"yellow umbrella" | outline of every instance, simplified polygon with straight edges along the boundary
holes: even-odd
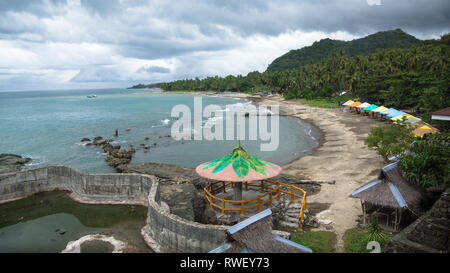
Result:
[[[426,133],[431,132],[433,134],[439,132],[439,130],[431,126],[425,125],[426,126],[419,127],[412,131],[413,134],[418,137],[423,137]]]
[[[349,107],[354,107],[358,106],[362,104],[361,102],[354,102],[354,103],[349,105]]]
[[[381,106],[373,110],[370,111],[376,112],[380,113],[378,112],[382,112],[389,109],[383,106]]]

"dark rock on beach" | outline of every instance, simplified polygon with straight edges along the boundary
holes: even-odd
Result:
[[[0,154],[0,173],[6,173],[20,171],[21,167],[25,164],[32,160],[30,159],[32,158],[22,158],[21,156],[12,154]]]

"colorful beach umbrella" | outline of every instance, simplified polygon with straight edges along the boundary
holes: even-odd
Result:
[[[405,121],[404,122],[408,124],[413,124],[417,123],[421,121],[420,119],[408,119]]]
[[[354,103],[354,101],[353,100],[349,100],[343,104],[341,105],[345,106],[348,106]]]
[[[411,119],[415,119],[420,121],[420,119],[409,114],[405,113],[406,114],[403,114],[396,116],[390,119],[394,121],[399,121],[404,119],[405,118],[407,119],[404,121]]]
[[[428,125],[424,125],[424,126],[419,127],[412,131],[412,135],[413,134],[418,137],[422,137],[427,133],[429,132],[433,134],[439,132],[439,130],[433,127]]]
[[[234,148],[232,152],[226,156],[218,159],[201,164],[196,167],[196,172],[201,176],[205,178],[222,181],[240,182],[262,180],[276,176],[281,172],[282,168],[277,165],[257,158],[248,154],[242,147],[239,142],[238,146]]]
[[[351,107],[356,107],[362,104],[361,102],[354,102],[354,103],[347,106]]]
[[[365,108],[371,105],[370,103],[365,102],[357,106],[357,108]]]
[[[387,114],[387,117],[391,118],[394,117],[399,116],[407,113],[405,113],[405,112],[397,110],[393,111],[392,112]]]
[[[390,108],[384,111],[380,112],[380,114],[385,115],[387,115],[393,113],[394,111],[398,111],[397,110],[393,108]]]
[[[372,104],[369,106],[364,108],[363,110],[365,110],[370,111],[375,109],[379,107],[380,106],[374,105],[376,104]]]
[[[370,111],[381,113],[380,112],[386,111],[384,110],[388,110],[389,109],[383,106],[381,106],[377,108]]]

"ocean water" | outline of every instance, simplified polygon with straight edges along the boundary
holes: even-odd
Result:
[[[52,91],[12,92],[0,92],[0,153],[11,153],[33,158],[31,162],[25,167],[30,168],[56,164],[73,166],[83,171],[97,173],[116,172],[103,161],[106,155],[101,148],[94,146],[85,146],[80,140],[85,137],[92,139],[96,136],[107,138],[127,149],[132,145],[136,150],[131,163],[138,163],[147,161],[172,164],[188,167],[194,167],[199,164],[228,154],[236,145],[236,141],[223,141],[191,140],[177,141],[170,137],[171,126],[175,121],[171,116],[172,107],[178,104],[189,105],[193,114],[194,96],[190,94],[144,94],[147,90],[106,89],[102,90],[74,90]],[[280,117],[280,143],[277,150],[269,152],[260,151],[261,140],[252,141],[246,140],[242,141],[242,145],[250,154],[278,164],[284,164],[301,155],[309,153],[318,145],[318,132],[316,128],[300,120],[288,117]],[[247,100],[210,96],[203,96],[203,107],[209,104],[216,104],[225,109],[245,109],[250,104]],[[218,120],[214,118],[204,118],[203,125],[208,126]],[[152,147],[145,153],[140,144],[147,144]],[[120,131],[118,137],[111,136],[116,128]],[[87,95],[97,94],[98,98],[87,98]]]

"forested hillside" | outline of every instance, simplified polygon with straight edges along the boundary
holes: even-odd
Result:
[[[310,46],[295,50],[292,50],[274,60],[268,67],[267,72],[277,72],[291,69],[298,68],[304,65],[316,63],[326,58],[330,57],[341,50],[345,56],[367,55],[381,49],[398,48],[408,48],[419,45],[421,41],[399,29],[394,30],[378,32],[360,39],[356,39],[348,42],[344,41],[325,39],[319,41]]]

